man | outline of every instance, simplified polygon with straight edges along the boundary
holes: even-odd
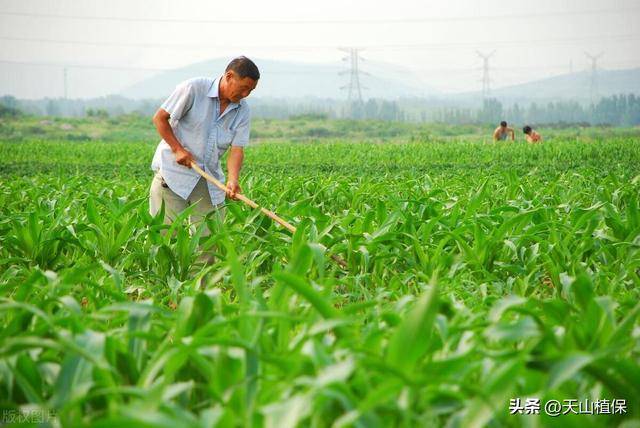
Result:
[[[193,161],[224,184],[225,178],[219,161],[230,147],[227,163],[228,178],[226,196],[234,200],[240,191],[239,176],[244,156],[243,148],[248,144],[250,131],[250,110],[244,99],[255,89],[260,76],[257,66],[249,59],[243,56],[234,59],[229,63],[223,75],[215,79],[207,78],[193,78],[179,84],[154,115],[153,121],[162,139],[155,152],[151,166],[155,173],[150,190],[150,214],[155,215],[160,211],[163,201],[165,206],[165,223],[170,224],[180,212],[189,206],[194,205],[191,217],[191,223],[201,222],[208,213],[216,212],[220,221],[224,218],[225,192],[210,184],[190,166]],[[207,236],[212,232],[206,227],[202,236]]]
[[[537,143],[542,141],[542,138],[540,134],[535,131],[529,126],[528,125],[523,128],[523,132],[525,135],[526,142],[531,143]]]
[[[509,133],[511,134],[511,140],[514,141],[515,139],[515,134],[513,129],[507,126],[507,121],[502,121],[498,127],[494,130],[493,137],[494,141],[506,141]]]

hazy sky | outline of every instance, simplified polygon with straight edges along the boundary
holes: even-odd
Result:
[[[63,66],[67,66],[68,96],[75,97],[98,96],[116,92],[162,69],[176,68],[215,57],[231,57],[244,54],[250,57],[307,62],[338,63],[343,55],[338,47],[363,47],[363,58],[401,65],[417,72],[426,83],[446,92],[479,90],[482,63],[475,50],[495,52],[490,63],[493,88],[547,76],[583,70],[590,66],[583,52],[604,53],[598,64],[605,69],[640,67],[640,0],[583,0],[493,1],[453,0],[433,2],[411,0],[369,1],[326,0],[322,2],[282,1],[223,1],[113,0],[106,2],[91,0],[0,0],[0,95],[8,93],[21,97],[63,96],[64,90]]]

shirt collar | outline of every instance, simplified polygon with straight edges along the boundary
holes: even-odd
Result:
[[[219,93],[219,89],[220,77],[217,77],[213,82],[207,94],[208,97],[214,98],[218,98]]]
[[[213,98],[218,98],[219,96],[219,86],[221,78],[221,76],[215,79],[212,84],[207,94],[208,97]],[[227,110],[237,108],[239,105],[239,103],[230,102],[227,108]]]

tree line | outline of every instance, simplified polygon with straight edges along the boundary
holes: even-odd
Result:
[[[597,103],[585,106],[573,101],[561,101],[542,104],[532,103],[526,106],[521,106],[517,103],[507,107],[503,106],[501,102],[496,99],[486,99],[481,109],[463,109],[457,108],[443,109],[436,114],[435,121],[458,124],[479,123],[495,123],[504,120],[516,123],[572,124],[595,125],[628,126],[640,125],[640,96],[632,94],[623,94],[599,99]]]
[[[597,103],[586,105],[573,101],[562,101],[543,103],[513,104],[506,106],[496,99],[486,99],[480,106],[450,107],[443,106],[441,101],[414,99],[386,100],[380,99],[369,99],[361,103],[350,103],[343,100],[321,99],[249,99],[254,117],[263,118],[285,119],[302,114],[319,114],[327,118],[367,119],[406,122],[440,122],[454,124],[475,124],[496,123],[504,120],[515,123],[603,125],[620,126],[640,126],[640,96],[632,94],[622,94],[599,99]],[[92,99],[63,99],[19,100],[10,96],[0,97],[0,117],[13,117],[24,114],[38,116],[91,117],[106,117],[134,113],[150,117],[163,100],[135,100],[114,96]]]

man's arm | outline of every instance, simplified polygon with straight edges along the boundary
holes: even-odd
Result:
[[[515,141],[515,133],[513,128],[507,128],[507,131],[511,133],[511,137],[512,141]]]
[[[499,127],[494,130],[493,137],[494,141],[498,141],[500,139],[499,134],[500,127],[499,129]]]
[[[169,122],[170,114],[162,108],[159,108],[153,118],[153,122],[159,134],[162,138],[168,144],[175,155],[177,163],[190,168],[193,161],[193,155],[183,147],[176,137]]]
[[[227,196],[232,199],[236,199],[236,193],[241,193],[241,189],[239,185],[239,175],[242,167],[244,156],[244,151],[243,147],[237,146],[232,146],[227,159],[227,163],[228,179],[226,184],[227,188]]]

